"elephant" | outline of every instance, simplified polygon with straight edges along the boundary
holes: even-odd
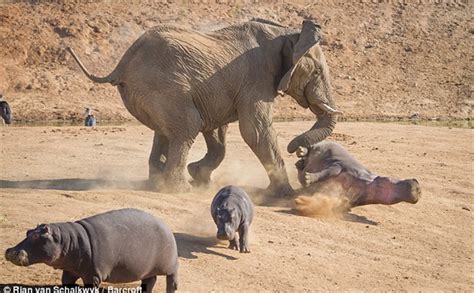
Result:
[[[300,146],[308,147],[330,135],[336,123],[336,115],[342,113],[336,109],[331,90],[329,71],[320,44],[322,27],[314,20],[308,19],[303,21],[301,31],[262,19],[251,20],[206,33],[176,25],[162,24],[148,30],[134,42],[111,73],[101,78],[91,74],[71,48],[67,48],[86,76],[95,83],[108,83],[117,87],[126,108],[134,117],[154,132],[153,144],[149,160],[149,172],[148,181],[153,187],[166,192],[180,192],[189,190],[191,185],[184,179],[188,153],[197,135],[202,132],[208,151],[202,159],[187,166],[188,171],[196,184],[207,184],[210,180],[211,174],[223,161],[226,150],[226,135],[228,124],[238,120],[241,136],[257,157],[267,172],[270,183],[266,191],[272,195],[289,196],[295,192],[290,185],[273,126],[273,104],[278,95],[285,93],[293,97],[301,107],[310,109],[318,119],[311,129],[295,137],[289,144],[287,149],[291,154]]]

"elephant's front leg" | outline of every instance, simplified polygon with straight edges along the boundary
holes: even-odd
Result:
[[[210,180],[211,173],[218,167],[224,158],[225,154],[225,144],[226,134],[228,126],[225,125],[208,132],[202,132],[205,139],[207,148],[208,149],[206,154],[201,160],[192,163],[187,166],[189,174],[193,177],[194,181],[197,185],[208,184]]]
[[[261,101],[259,102],[239,109],[239,126],[242,137],[256,155],[266,170],[270,180],[270,184],[267,190],[270,194],[280,196],[291,196],[295,193],[289,183],[283,160],[279,150],[276,133],[272,125],[272,108],[270,103]]]
[[[169,143],[167,138],[159,133],[155,131],[153,142],[153,146],[150,154],[149,161],[149,183],[151,189],[158,189],[158,185],[160,180],[161,175],[164,170],[168,154],[168,145]]]

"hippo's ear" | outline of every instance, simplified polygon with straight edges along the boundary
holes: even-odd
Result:
[[[26,234],[26,238],[27,237],[37,229],[35,228],[36,229],[31,229],[27,230]]]
[[[42,234],[46,234],[50,233],[50,230],[48,226],[46,225],[45,225],[41,227],[40,232]]]
[[[54,227],[52,227],[48,225],[49,226],[44,226],[48,228],[48,232],[47,232],[52,238],[56,243],[60,242],[61,238],[61,234],[59,229]]]

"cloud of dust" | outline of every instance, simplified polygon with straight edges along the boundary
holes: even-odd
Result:
[[[206,190],[217,192],[221,188],[228,185],[234,185],[242,188],[252,196],[257,192],[265,189],[269,183],[268,176],[256,157],[243,160],[236,156],[244,155],[241,151],[237,151],[233,154],[228,156],[223,164],[216,169],[212,175],[210,184]]]
[[[231,158],[219,167],[212,178],[211,187],[216,192],[221,188],[228,185],[234,185],[240,187],[245,190],[251,199],[254,205],[289,207],[293,207],[293,201],[278,194],[268,194],[266,189],[269,184],[268,176],[265,170],[256,157],[252,153],[250,157],[246,156],[244,160],[237,157]],[[242,156],[246,155],[242,152]]]
[[[312,195],[313,196],[303,195],[298,196],[295,200],[295,211],[300,215],[308,217],[340,217],[346,212],[350,210],[350,206],[346,191],[338,184],[334,182],[330,182],[319,187],[317,192]]]
[[[179,230],[188,234],[200,237],[215,237],[217,230],[216,226],[213,221],[210,211],[207,207],[206,209],[197,209],[190,215],[185,218],[182,223],[182,227],[180,224]]]

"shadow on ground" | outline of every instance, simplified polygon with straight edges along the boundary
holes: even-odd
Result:
[[[229,260],[237,260],[237,258],[235,257],[218,252],[209,249],[209,247],[215,247],[219,241],[214,237],[202,237],[184,233],[174,233],[178,248],[178,253],[179,257],[190,259],[195,259],[199,257],[194,254],[199,253],[210,254],[220,256],[225,258]]]
[[[0,180],[0,188],[36,189],[68,190],[71,191],[82,191],[98,189],[113,189],[128,190],[149,191],[148,185],[146,180],[129,181],[125,180],[94,179],[89,179],[69,178],[67,179],[34,180],[16,181]]]

